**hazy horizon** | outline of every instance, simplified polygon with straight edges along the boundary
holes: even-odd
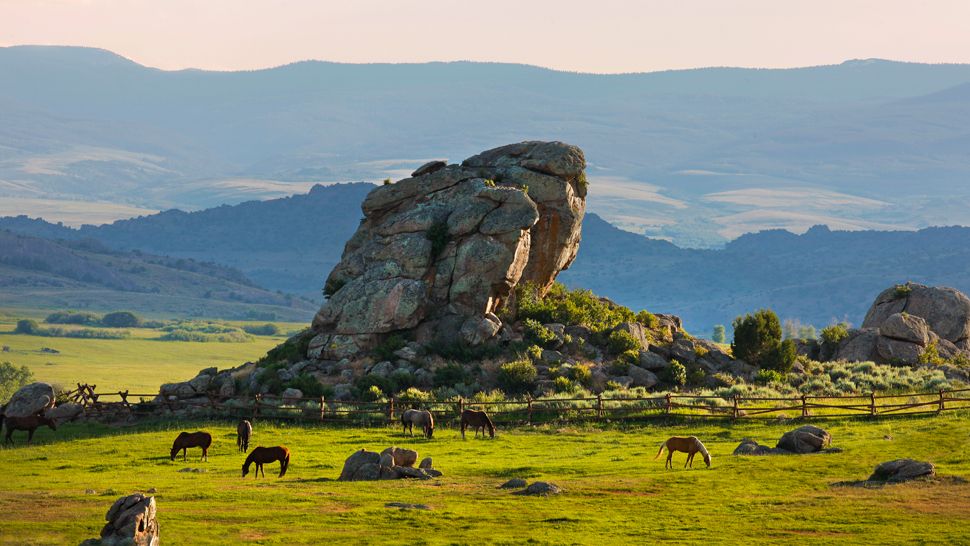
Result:
[[[945,0],[914,5],[904,1],[847,3],[832,0],[796,5],[759,0],[728,4],[711,0],[676,3],[644,2],[633,5],[619,0],[603,0],[592,12],[576,1],[541,1],[520,5],[510,0],[497,0],[471,17],[445,0],[431,0],[414,5],[368,0],[342,6],[306,0],[239,5],[228,0],[216,0],[199,5],[185,0],[169,1],[162,10],[148,0],[132,0],[122,3],[105,0],[48,0],[28,3],[0,0],[0,18],[7,23],[0,31],[0,46],[31,45],[62,45],[104,48],[144,65],[162,69],[253,70],[312,60],[342,63],[412,63],[464,61],[526,64],[564,71],[592,73],[629,73],[714,67],[789,68],[837,64],[850,59],[882,59],[933,64],[970,63],[970,3]]]

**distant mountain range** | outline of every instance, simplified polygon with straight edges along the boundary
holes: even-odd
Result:
[[[894,229],[970,223],[970,65],[931,65],[870,60],[801,69],[767,70],[721,68],[618,75],[564,73],[530,66],[491,63],[349,64],[303,62],[272,69],[240,72],[164,71],[142,66],[107,51],[83,48],[18,46],[0,50],[0,215],[26,214],[75,222],[95,222],[176,207],[189,210],[306,192],[314,183],[398,178],[429,158],[462,158],[498,145],[528,139],[563,140],[583,147],[590,165],[590,210],[618,226],[690,247],[718,247],[742,234],[770,228],[805,229],[819,223],[838,229]]]
[[[597,215],[588,212],[583,227],[583,238],[576,262],[559,278],[568,285],[587,288],[631,307],[679,314],[690,331],[706,336],[714,324],[729,324],[734,317],[766,306],[774,309],[781,317],[823,326],[840,319],[859,324],[875,296],[884,288],[908,280],[933,285],[948,285],[970,293],[970,227],[932,228],[914,232],[832,231],[819,225],[801,236],[778,230],[746,235],[717,250],[687,249],[616,228]],[[0,229],[63,241],[96,240],[110,248],[215,262],[237,268],[248,278],[269,289],[297,293],[316,303],[323,300],[320,293],[325,277],[339,259],[345,241],[353,234],[361,217],[359,203],[373,186],[365,183],[313,187],[309,193],[286,198],[218,207],[196,212],[169,211],[101,226],[87,226],[77,229],[25,217],[0,218]]]
[[[315,303],[290,295],[272,292],[256,286],[239,271],[220,265],[179,258],[150,255],[139,251],[127,252],[110,249],[94,239],[50,240],[0,229],[0,300],[4,307],[111,310],[131,310],[161,314],[264,320],[306,320],[316,309]]]

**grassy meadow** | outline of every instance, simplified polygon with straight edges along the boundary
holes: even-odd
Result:
[[[74,544],[98,534],[106,510],[119,495],[155,488],[163,544],[298,544],[337,543],[484,544],[738,543],[861,544],[960,544],[970,541],[970,462],[970,413],[956,412],[931,417],[821,422],[844,452],[797,456],[735,457],[730,454],[744,436],[769,444],[795,424],[697,421],[615,428],[571,426],[500,430],[495,440],[461,440],[456,430],[439,427],[433,440],[404,438],[396,428],[346,429],[255,423],[254,445],[287,445],[294,455],[286,477],[277,479],[278,465],[266,466],[266,480],[239,476],[243,456],[236,451],[231,423],[170,423],[115,429],[76,424],[38,431],[37,444],[0,450],[0,464],[7,472],[0,493],[0,544]],[[335,482],[346,457],[359,448],[379,450],[391,445],[410,447],[433,459],[445,476],[431,481]],[[865,479],[878,462],[907,456],[936,463],[940,477],[930,481],[874,488],[834,486],[837,481]],[[675,454],[675,470],[666,471],[654,455],[666,436],[695,434],[703,439],[713,455],[713,468],[706,469],[698,456],[694,470],[681,469],[685,454]],[[199,449],[190,453],[188,463],[167,458],[172,439],[181,430],[210,430],[215,440],[207,462],[198,462]],[[562,495],[545,498],[518,496],[496,487],[512,477],[551,481],[565,489]],[[389,502],[426,503],[431,511],[387,508]]]
[[[79,382],[97,385],[98,393],[129,389],[132,393],[155,393],[162,383],[188,380],[201,369],[214,366],[220,369],[237,366],[247,361],[258,359],[270,349],[285,340],[286,336],[254,336],[252,341],[239,343],[209,342],[161,341],[156,339],[166,332],[155,329],[139,328],[122,328],[132,335],[126,339],[92,339],[22,335],[13,333],[17,321],[22,318],[31,318],[41,321],[45,315],[44,311],[16,310],[0,314],[0,346],[9,346],[9,352],[0,352],[0,360],[27,366],[38,380],[61,385],[69,389]],[[277,323],[283,332],[304,328],[304,323]],[[261,324],[266,322],[223,321],[230,325]],[[44,348],[56,349],[58,353],[43,352]],[[67,329],[80,327],[56,325]]]

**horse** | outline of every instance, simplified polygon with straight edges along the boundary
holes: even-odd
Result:
[[[427,439],[432,439],[434,430],[434,420],[430,411],[424,410],[408,409],[402,413],[401,419],[403,427],[404,433],[410,431],[413,438],[413,426],[417,425],[421,427]]]
[[[480,428],[483,436],[487,427],[491,438],[495,437],[495,429],[494,425],[488,416],[486,412],[468,409],[462,410],[460,425],[462,438],[465,439],[465,432],[467,427],[472,426],[475,430],[476,439]]]
[[[240,420],[237,426],[237,446],[240,452],[247,453],[249,443],[252,433],[252,424],[247,420]]]
[[[242,477],[245,477],[249,472],[249,468],[251,464],[256,463],[256,468],[253,476],[258,479],[260,472],[265,478],[265,473],[263,469],[263,464],[271,462],[280,461],[280,472],[278,477],[283,477],[287,470],[290,459],[290,452],[286,446],[279,446],[268,448],[259,446],[255,448],[248,456],[242,466]]]
[[[708,468],[711,466],[711,457],[707,449],[699,439],[693,436],[688,437],[671,437],[662,444],[658,453],[655,457],[655,461],[659,457],[666,446],[668,453],[665,464],[665,469],[669,467],[672,468],[672,456],[675,451],[684,452],[688,454],[684,467],[692,466],[693,459],[697,452],[701,453]]]
[[[171,449],[171,460],[174,461],[179,450],[183,451],[183,461],[187,460],[186,457],[187,448],[196,447],[202,448],[202,456],[199,461],[203,460],[207,461],[207,452],[212,442],[212,436],[206,432],[198,432],[190,433],[182,431],[175,440]]]
[[[56,423],[54,419],[46,417],[42,415],[31,415],[22,417],[5,416],[0,419],[6,428],[6,433],[4,443],[13,445],[12,434],[15,430],[28,431],[27,446],[31,444],[32,438],[37,428],[46,425],[52,430],[56,430]]]

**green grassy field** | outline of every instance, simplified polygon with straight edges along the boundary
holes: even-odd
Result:
[[[243,456],[235,451],[233,427],[226,423],[184,423],[111,430],[92,425],[65,425],[57,431],[39,430],[39,445],[0,450],[0,466],[7,471],[0,493],[0,544],[74,544],[98,534],[105,511],[119,495],[156,488],[163,544],[448,543],[567,543],[590,544],[679,542],[685,544],[793,543],[816,544],[962,544],[970,537],[970,459],[970,414],[957,412],[933,417],[872,421],[823,422],[842,453],[797,456],[735,457],[730,454],[744,436],[771,443],[794,424],[688,422],[615,429],[573,427],[500,430],[496,440],[461,440],[456,430],[439,428],[433,440],[403,438],[396,429],[336,429],[256,424],[255,445],[288,445],[294,454],[287,476],[276,479],[277,466],[267,467],[267,479],[240,478]],[[445,476],[431,481],[335,482],[346,457],[360,447],[379,450],[391,445],[409,446],[432,458]],[[878,462],[906,456],[935,462],[940,478],[931,481],[879,488],[837,487],[832,483],[866,478]],[[713,454],[713,468],[683,469],[664,471],[662,460],[653,459],[663,438],[690,433],[703,438]],[[179,429],[206,429],[216,438],[207,462],[197,462],[198,449],[187,462],[168,460],[170,442]],[[511,477],[548,480],[565,488],[562,495],[546,498],[517,496],[496,487]],[[385,507],[388,502],[425,503],[431,511],[403,511]],[[204,473],[178,472],[185,468],[202,468]]]
[[[81,382],[97,385],[98,392],[108,392],[127,389],[134,393],[155,393],[162,383],[187,380],[195,376],[200,369],[215,366],[221,369],[237,366],[247,361],[258,359],[270,349],[285,340],[285,336],[254,336],[253,342],[237,343],[160,341],[154,339],[165,333],[158,330],[137,328],[127,329],[132,335],[129,339],[110,340],[31,336],[12,334],[16,323],[21,318],[43,319],[43,314],[19,312],[15,314],[9,313],[0,316],[0,346],[9,346],[9,352],[0,352],[0,360],[27,366],[38,380],[61,385],[70,388]],[[299,329],[306,325],[295,323],[277,323],[284,332]],[[43,352],[43,347],[58,350],[58,354]],[[264,323],[244,323],[236,321],[227,322],[235,325]]]

